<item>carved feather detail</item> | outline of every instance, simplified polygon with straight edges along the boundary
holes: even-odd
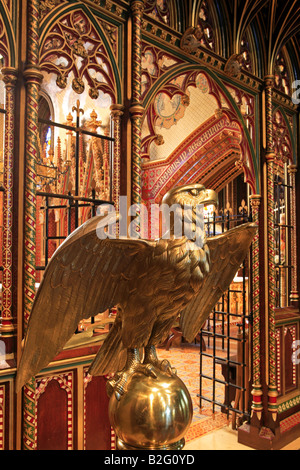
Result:
[[[103,218],[99,216],[88,221],[71,234],[53,255],[46,269],[32,308],[23,352],[17,374],[16,387],[17,391],[31,378],[47,366],[62,349],[75,331],[80,321],[117,306],[117,316],[114,324],[98,353],[89,371],[94,375],[117,371],[120,367],[121,353],[128,348],[141,348],[159,344],[166,336],[177,317],[181,313],[181,325],[185,338],[193,340],[220,296],[226,290],[247,253],[256,228],[253,224],[246,224],[217,237],[209,238],[203,246],[190,250],[191,242],[184,237],[178,240],[171,233],[169,239],[154,241],[135,239],[99,239],[95,230],[99,222],[103,222]],[[203,185],[190,186],[177,189],[173,196],[184,195],[185,199],[197,197],[197,201],[205,200]]]

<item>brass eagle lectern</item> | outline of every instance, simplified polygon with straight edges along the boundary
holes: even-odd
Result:
[[[70,235],[55,252],[48,265],[34,302],[28,327],[23,354],[18,368],[16,385],[18,389],[50,363],[74,333],[79,322],[113,307],[117,307],[117,315],[113,325],[90,368],[90,375],[115,374],[108,384],[108,392],[110,396],[110,418],[118,439],[118,449],[181,449],[184,445],[184,437],[192,418],[191,400],[188,391],[168,361],[157,359],[156,346],[164,341],[176,319],[180,316],[180,326],[184,337],[189,341],[193,340],[222,294],[228,288],[247,253],[256,229],[254,224],[245,224],[214,237],[206,238],[204,230],[197,238],[196,207],[202,204],[217,203],[217,194],[198,184],[175,188],[165,196],[163,202],[169,206],[176,205],[182,208],[191,207],[184,213],[185,233],[179,239],[175,234],[176,224],[175,215],[171,220],[168,233],[158,240],[99,238],[96,228],[103,218],[97,216],[89,220]]]

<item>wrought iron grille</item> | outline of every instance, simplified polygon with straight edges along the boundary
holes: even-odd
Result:
[[[37,201],[38,212],[37,217],[42,213],[43,219],[42,225],[43,229],[41,236],[42,240],[42,254],[40,254],[36,267],[36,280],[38,285],[51,257],[58,245],[72,233],[78,226],[89,218],[95,216],[97,211],[97,207],[103,204],[113,204],[112,200],[112,159],[114,140],[111,136],[98,134],[80,126],[79,113],[77,113],[77,117],[75,125],[71,126],[66,124],[57,123],[50,120],[39,118],[41,129],[53,128],[62,129],[75,137],[72,141],[72,156],[73,164],[72,171],[75,176],[72,188],[69,188],[66,184],[66,192],[55,192],[48,189],[56,189],[56,179],[59,175],[65,177],[67,171],[70,171],[71,164],[70,159],[66,165],[59,167],[53,163],[53,159],[45,158],[45,151],[43,156],[38,163],[38,180]],[[109,190],[108,199],[101,199],[97,197],[96,189],[92,186],[87,197],[83,196],[86,192],[86,188],[79,185],[80,177],[80,153],[83,145],[82,134],[104,142],[109,146]],[[52,223],[55,211],[62,211],[64,215],[62,219],[64,226],[59,232],[56,226]],[[85,209],[85,214],[83,218],[80,211]],[[91,318],[91,323],[95,324],[95,319]],[[78,328],[77,333],[82,329]]]
[[[49,259],[49,242],[54,240],[60,243],[75,229],[79,226],[80,222],[79,211],[80,208],[91,208],[86,213],[87,218],[96,215],[97,207],[103,204],[113,204],[112,199],[112,161],[110,161],[109,168],[110,173],[109,175],[110,185],[109,200],[97,199],[95,187],[91,187],[91,197],[85,197],[85,188],[80,187],[80,154],[83,144],[81,138],[83,135],[91,137],[97,140],[108,142],[110,159],[113,152],[114,139],[109,136],[95,133],[80,125],[80,113],[79,102],[77,102],[77,108],[73,107],[73,111],[77,111],[76,121],[73,126],[69,124],[72,119],[71,115],[68,116],[68,124],[63,124],[54,122],[48,119],[39,118],[39,123],[42,129],[62,129],[68,134],[75,135],[75,138],[67,143],[70,155],[64,157],[68,160],[68,165],[58,165],[53,158],[45,158],[43,159],[41,155],[38,163],[38,177],[40,189],[37,192],[37,198],[42,198],[42,203],[38,209],[44,213],[44,224],[45,228],[43,237],[44,241],[44,264],[36,267],[37,271],[43,271],[47,266]],[[51,211],[62,209],[66,210],[67,222],[66,233],[60,235],[49,233],[49,222]],[[62,176],[68,171],[70,171],[71,161],[71,153],[72,154],[74,179],[75,183],[71,191],[68,187],[65,193],[59,193],[56,191],[46,191],[50,188],[56,188],[56,181],[59,172]],[[52,142],[50,151],[54,154]],[[42,141],[40,153],[44,144]],[[72,146],[72,152],[70,150]]]
[[[43,197],[44,205],[40,206],[40,210],[44,211],[45,217],[44,248],[44,264],[36,267],[36,271],[44,271],[49,261],[49,241],[56,240],[60,243],[70,235],[74,229],[78,227],[78,209],[81,207],[85,207],[90,208],[90,217],[96,216],[97,206],[104,204],[108,204],[108,201],[99,200],[95,198],[95,190],[93,189],[91,198],[86,198],[69,194],[57,194],[38,191],[37,197]],[[51,235],[49,229],[49,218],[51,211],[56,210],[57,209],[63,209],[67,211],[67,233],[64,235]],[[53,200],[58,200],[58,204],[52,204]]]
[[[251,309],[249,305],[251,286],[250,280],[251,252],[249,258],[244,261],[228,291],[223,295],[200,332],[200,391],[199,396],[201,409],[211,403],[212,413],[221,412],[232,418],[233,427],[237,425],[238,420],[242,422],[250,417],[249,384],[250,377],[249,368],[249,343],[251,331]],[[205,222],[208,236],[213,236],[226,231],[236,226],[252,220],[244,201],[235,215],[228,202],[225,208],[207,218]]]
[[[291,290],[291,276],[294,268],[291,262],[291,252],[290,248],[291,244],[291,234],[293,227],[290,222],[290,211],[287,209],[290,207],[292,186],[288,184],[288,182],[286,167],[283,175],[283,171],[275,176],[274,183],[274,226],[275,248],[275,260],[274,260],[276,272],[276,307],[281,308],[289,305],[289,297]]]

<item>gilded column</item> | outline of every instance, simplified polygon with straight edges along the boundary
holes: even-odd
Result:
[[[5,107],[6,111],[5,120],[4,162],[3,163],[3,184],[4,188],[3,201],[3,269],[2,292],[2,312],[0,330],[1,337],[4,339],[13,336],[14,332],[12,306],[12,224],[13,202],[13,175],[14,153],[15,117],[15,89],[17,78],[17,70],[10,67],[6,67],[1,70],[5,87],[6,94],[5,99]],[[10,348],[8,345],[7,352],[10,352]]]
[[[38,39],[39,15],[39,0],[29,0],[27,7],[27,35],[28,41],[27,48],[27,66],[24,72],[24,76],[27,88],[26,93],[26,121],[25,166],[25,231],[24,236],[25,240],[24,253],[24,330],[26,331],[35,295],[35,273],[36,253],[35,249],[36,231],[36,166],[38,147],[37,139],[38,135],[38,105],[39,91],[42,75],[39,70],[39,43]],[[24,388],[24,411],[23,442],[24,448],[28,450],[35,449],[36,445],[35,438],[36,425],[35,420],[35,379],[33,378]]]
[[[120,172],[121,150],[121,118],[123,114],[123,105],[116,104],[111,106],[111,115],[114,126],[113,127],[114,146],[113,163],[112,187],[112,196],[116,211],[119,211],[120,182]]]
[[[265,76],[266,120],[266,153],[265,158],[266,162],[267,180],[267,228],[268,270],[268,365],[268,410],[275,422],[277,415],[277,395],[278,397],[276,378],[276,341],[275,318],[275,307],[276,301],[275,297],[276,285],[276,277],[274,261],[275,259],[274,219],[274,163],[275,155],[273,149],[273,133],[272,114],[273,110],[272,103],[272,98],[273,76]]]
[[[260,372],[261,362],[260,327],[260,290],[259,267],[259,229],[253,238],[252,245],[252,286],[253,291],[252,295],[253,301],[252,305],[253,323],[253,384],[251,393],[253,397],[252,404],[252,416],[255,414],[260,421],[263,408],[262,399],[261,374]],[[253,222],[257,224],[258,228],[260,223],[259,212],[261,200],[261,195],[255,194],[250,196],[250,200],[252,209],[252,216]]]
[[[142,199],[142,181],[141,158],[141,127],[144,110],[141,103],[141,73],[142,69],[141,64],[141,26],[144,7],[144,0],[131,0],[131,6],[133,18],[132,51],[132,104],[130,110],[132,122],[132,200],[132,204],[140,204]]]
[[[291,263],[293,267],[291,282],[291,288],[290,301],[292,305],[298,307],[299,303],[299,296],[297,282],[297,272],[298,268],[297,257],[297,239],[296,216],[296,175],[297,169],[296,165],[289,164],[288,168],[289,178],[289,183],[292,189],[291,190],[291,224],[292,228],[291,235]]]

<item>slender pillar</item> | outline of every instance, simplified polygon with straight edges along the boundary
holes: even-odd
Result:
[[[111,114],[112,120],[114,124],[113,129],[114,144],[113,165],[112,188],[112,196],[116,211],[119,212],[120,181],[120,172],[121,150],[121,118],[123,114],[123,106],[116,104],[111,106]]]
[[[291,235],[291,263],[293,267],[291,282],[291,287],[290,302],[292,306],[299,307],[299,296],[297,284],[297,274],[298,270],[297,255],[297,237],[296,214],[296,175],[297,169],[296,165],[289,164],[288,168],[289,178],[289,183],[292,188],[291,191],[291,199],[290,203],[291,211],[291,224],[292,228]]]
[[[253,397],[252,404],[252,418],[255,417],[259,421],[261,420],[263,408],[262,399],[261,372],[260,373],[261,363],[260,327],[260,288],[259,265],[260,252],[259,245],[259,229],[254,237],[252,244],[252,268],[253,304],[252,306],[253,320],[253,381],[251,393]],[[255,194],[250,196],[250,200],[252,208],[252,218],[259,228],[260,222],[259,212],[261,200],[261,195]]]
[[[265,83],[266,113],[266,151],[265,158],[266,162],[267,190],[267,238],[268,260],[268,356],[266,365],[268,368],[268,410],[275,422],[277,418],[277,398],[278,394],[276,380],[276,340],[275,317],[275,294],[276,286],[275,281],[276,277],[274,260],[275,260],[274,218],[274,163],[275,155],[273,149],[273,135],[272,112],[273,112],[272,99],[273,76],[265,76]]]
[[[142,69],[141,64],[141,25],[144,6],[144,0],[132,0],[131,3],[133,30],[132,39],[133,42],[132,47],[132,103],[130,110],[132,122],[132,200],[132,204],[140,204],[142,199],[142,181],[141,158],[141,127],[144,110],[141,101],[141,73]]]
[[[24,76],[27,88],[26,93],[26,120],[25,165],[25,231],[24,236],[25,240],[24,253],[24,330],[26,331],[35,295],[35,275],[36,253],[35,249],[36,231],[36,166],[38,147],[37,139],[38,135],[38,105],[39,91],[42,75],[39,70],[39,44],[38,40],[39,22],[39,0],[29,0],[27,7],[27,35],[28,41],[27,48],[27,66],[24,72]],[[33,378],[24,388],[24,410],[23,433],[23,442],[24,448],[28,450],[35,449],[35,432],[36,428],[35,421],[35,379]]]
[[[12,305],[12,229],[13,195],[13,176],[14,154],[15,113],[15,89],[17,78],[17,70],[10,67],[6,67],[1,70],[6,91],[5,102],[6,115],[5,116],[5,136],[4,153],[3,176],[4,195],[3,196],[3,268],[2,291],[2,312],[0,328],[1,338],[5,341],[7,354],[12,352],[12,339],[14,332]]]

